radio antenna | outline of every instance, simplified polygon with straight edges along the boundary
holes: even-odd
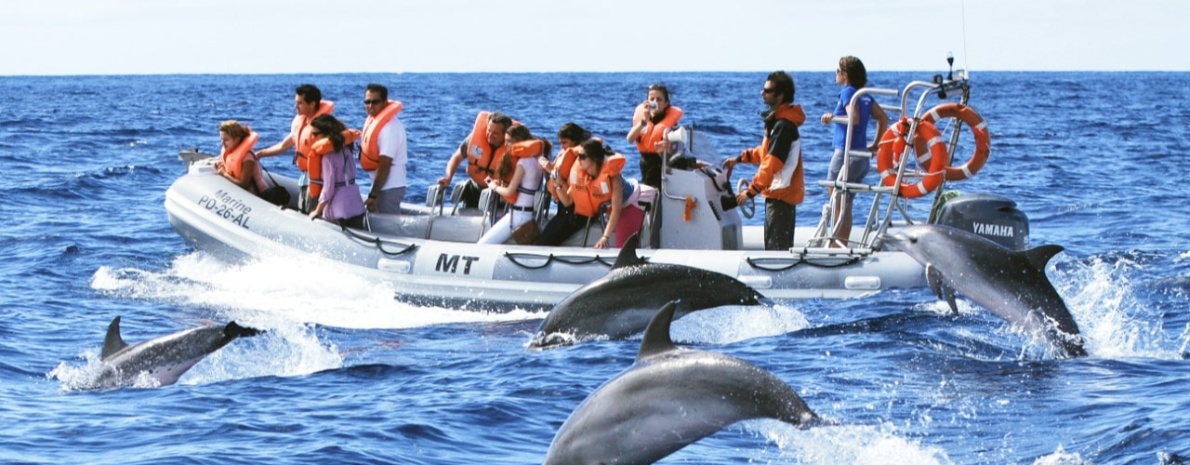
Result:
[[[967,41],[965,18],[965,0],[961,1],[961,19],[962,25],[963,47],[963,65],[966,78],[970,79],[970,67],[968,62]]]

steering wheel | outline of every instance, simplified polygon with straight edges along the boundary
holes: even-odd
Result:
[[[739,204],[739,207],[744,217],[748,219],[752,219],[755,213],[755,202],[754,198],[750,198],[744,203]],[[738,179],[736,192],[743,192],[747,190],[749,186],[748,180],[743,179]]]

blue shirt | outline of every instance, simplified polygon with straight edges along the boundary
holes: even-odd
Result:
[[[857,101],[858,121],[853,134],[851,149],[865,149],[868,145],[866,131],[871,115],[871,107],[875,100],[869,95],[864,95]],[[840,92],[839,102],[832,114],[846,118],[846,109],[858,89],[850,85],[845,85]],[[834,124],[834,136],[832,148],[837,149],[843,149],[845,144],[847,128],[847,124]]]

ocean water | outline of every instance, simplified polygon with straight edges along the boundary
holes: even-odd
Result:
[[[0,77],[0,163],[8,174],[0,204],[0,307],[0,463],[303,463],[506,464],[540,463],[558,427],[589,393],[632,363],[639,341],[595,341],[545,352],[524,349],[543,314],[519,311],[495,314],[396,303],[394,285],[350,275],[306,256],[278,256],[245,263],[223,263],[189,248],[165,220],[162,194],[186,170],[175,154],[190,147],[216,152],[218,121],[234,118],[251,124],[270,145],[288,131],[294,86],[313,82],[338,104],[337,115],[357,128],[363,122],[363,85],[384,82],[406,107],[401,115],[410,136],[410,201],[421,201],[480,110],[502,110],[551,139],[562,122],[577,121],[635,160],[635,150],[623,141],[633,106],[656,80],[670,85],[673,103],[729,157],[761,140],[760,92],[766,73],[622,73],[614,74],[496,74]],[[667,457],[662,463],[1157,464],[1164,453],[1190,457],[1190,300],[1189,193],[1190,73],[994,73],[976,73],[970,102],[989,122],[993,140],[991,160],[977,177],[950,187],[1011,197],[1031,219],[1031,242],[1065,246],[1046,270],[1087,337],[1089,358],[1062,360],[964,300],[956,317],[926,289],[888,291],[865,299],[787,301],[774,308],[724,308],[675,322],[675,336],[684,346],[734,355],[775,373],[836,426],[800,430],[771,420],[739,423]],[[262,336],[237,341],[198,364],[174,386],[91,390],[107,324],[121,315],[124,338],[132,343],[212,322],[234,320],[270,331]],[[811,119],[803,128],[807,180],[825,178],[831,133],[815,119],[832,108],[838,92],[831,73],[795,73],[798,99]],[[816,224],[825,193],[811,186],[797,216],[799,225]],[[873,85],[896,88],[934,73],[875,72]],[[285,156],[265,161],[271,170],[293,174]]]

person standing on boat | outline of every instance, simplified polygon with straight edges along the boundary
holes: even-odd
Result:
[[[472,132],[462,142],[457,150],[452,155],[448,162],[445,175],[436,182],[443,187],[449,186],[459,165],[465,158],[467,162],[467,172],[471,179],[466,185],[462,198],[464,206],[470,208],[478,208],[480,192],[489,186],[485,180],[493,176],[495,167],[508,150],[505,141],[505,131],[513,125],[513,120],[501,112],[480,112],[477,116]]]
[[[368,115],[363,126],[361,147],[360,162],[362,168],[372,180],[371,190],[365,203],[368,211],[372,212],[399,215],[401,211],[401,204],[407,188],[406,172],[407,156],[407,142],[405,130],[397,115],[403,108],[402,102],[388,100],[388,89],[383,85],[372,83],[366,87],[364,105]]]
[[[567,122],[558,130],[557,137],[561,149],[552,162],[546,156],[540,159],[543,172],[547,174],[547,189],[557,205],[555,217],[564,216],[568,219],[573,216],[573,205],[566,206],[562,203],[557,190],[569,188],[568,176],[577,158],[577,145],[585,141],[591,137],[590,132],[573,122]]]
[[[311,202],[307,195],[309,183],[308,170],[308,155],[312,141],[310,123],[317,116],[332,113],[334,106],[333,102],[322,100],[321,91],[315,86],[311,84],[303,84],[295,89],[295,106],[296,114],[291,123],[290,133],[281,141],[256,153],[261,158],[279,155],[293,148],[295,152],[294,162],[301,173],[299,180],[299,209],[304,212],[309,212]]]
[[[607,223],[600,238],[594,244],[594,248],[607,248],[612,233],[616,233],[617,247],[622,247],[629,237],[639,232],[643,223],[644,213],[640,202],[651,202],[655,195],[656,189],[624,178],[621,172],[625,163],[625,157],[612,151],[601,139],[591,138],[579,145],[576,150],[577,160],[570,173],[568,189],[561,189],[561,182],[555,180],[560,199],[565,204],[574,206],[574,216],[568,222],[555,217],[546,227],[539,238],[537,245],[558,245],[571,235],[580,230],[599,213],[600,208],[604,203],[610,206]]]
[[[632,120],[633,125],[627,136],[629,142],[635,143],[641,155],[640,170],[643,183],[658,189],[661,187],[662,168],[663,164],[660,154],[665,130],[676,127],[683,114],[682,109],[670,105],[669,92],[664,84],[656,83],[648,87],[647,99],[636,107]]]
[[[315,144],[331,144],[329,151],[320,157],[323,184],[315,206],[309,214],[311,219],[320,217],[347,227],[359,229],[364,228],[365,208],[359,188],[355,181],[356,173],[353,152],[344,135],[347,129],[343,123],[331,115],[320,115],[311,122],[311,136]]]
[[[244,190],[258,194],[268,188],[256,157],[251,150],[257,140],[256,134],[252,132],[248,126],[240,124],[237,120],[229,120],[221,123],[219,128],[222,147],[221,159],[215,166],[218,173]]]
[[[805,115],[800,105],[794,105],[795,86],[792,77],[783,71],[775,71],[768,76],[761,93],[762,99],[769,109],[760,114],[764,119],[765,135],[761,146],[743,150],[739,156],[725,161],[724,167],[730,170],[736,163],[747,163],[760,165],[748,188],[737,194],[737,203],[742,204],[760,194],[765,197],[765,214],[764,237],[766,250],[787,250],[793,247],[796,219],[796,206],[804,200],[804,180],[800,134],[798,128],[805,120]]]
[[[511,238],[512,231],[535,219],[534,205],[535,194],[541,187],[543,174],[539,160],[552,149],[551,144],[547,140],[534,138],[529,129],[522,124],[514,124],[506,132],[505,139],[510,147],[507,154],[502,158],[496,171],[496,175],[489,183],[489,187],[504,199],[510,207],[510,212],[504,216],[478,240],[479,244],[503,244]],[[509,179],[508,183],[501,179]]]
[[[851,183],[861,183],[870,169],[870,161],[868,157],[849,157],[845,155],[846,137],[849,124],[854,128],[850,148],[852,150],[874,152],[879,148],[879,139],[888,126],[889,120],[885,112],[870,95],[861,95],[856,103],[856,114],[850,114],[850,103],[857,91],[867,85],[866,69],[862,62],[854,56],[845,56],[840,59],[836,73],[836,83],[843,86],[834,112],[822,114],[821,121],[825,126],[834,122],[833,154],[829,167],[828,181],[841,181]],[[839,221],[838,232],[831,246],[847,245],[852,227],[852,204],[855,196],[855,192],[849,192],[835,211],[833,221]],[[870,146],[867,142],[866,129],[872,116],[877,120],[876,136]],[[839,179],[845,159],[849,160],[846,179]],[[834,187],[828,188],[829,198],[833,198]]]

